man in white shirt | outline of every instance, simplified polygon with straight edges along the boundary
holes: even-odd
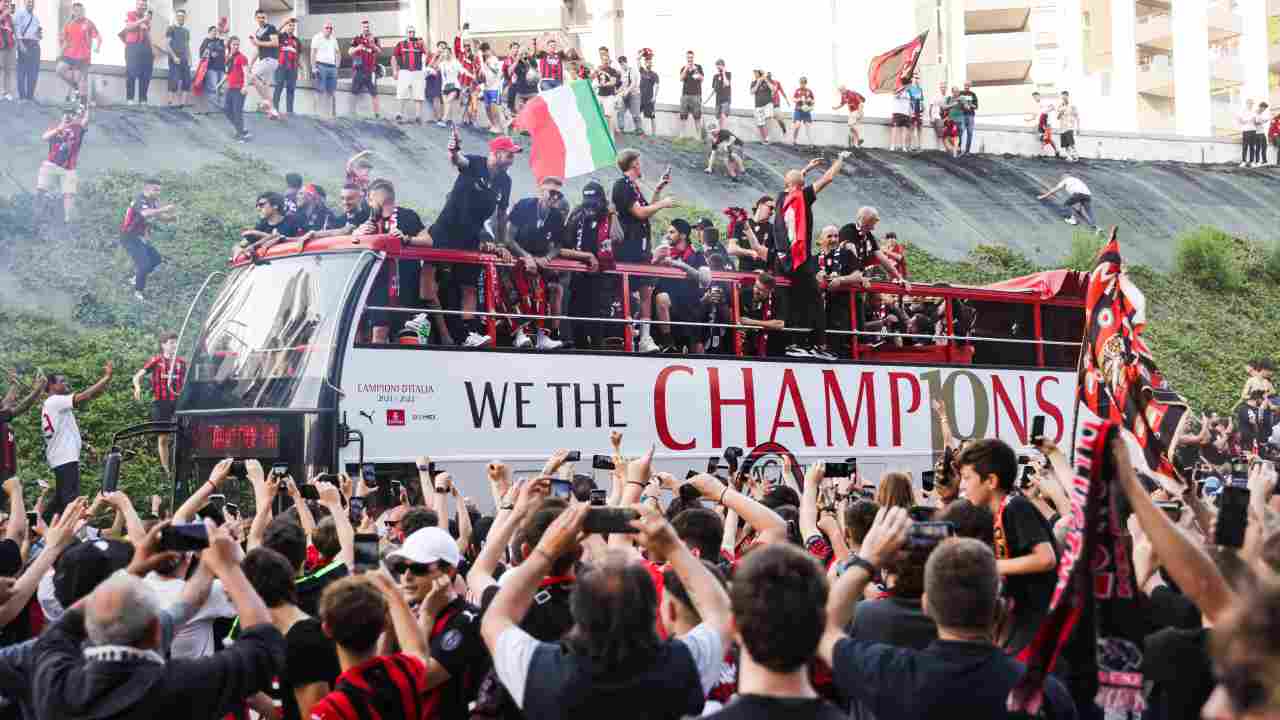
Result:
[[[42,428],[46,443],[46,459],[55,476],[56,484],[54,499],[49,511],[56,514],[62,512],[65,506],[80,495],[80,481],[79,462],[82,443],[80,431],[74,413],[75,408],[101,395],[106,389],[111,379],[113,367],[109,360],[104,367],[104,375],[97,383],[81,393],[72,394],[65,375],[60,373],[50,373],[48,387],[49,397],[45,400],[42,410]]]
[[[1071,212],[1064,220],[1068,225],[1078,225],[1077,217],[1084,220],[1094,231],[1100,235],[1104,232],[1096,223],[1091,207],[1091,192],[1085,183],[1076,177],[1069,175],[1064,175],[1061,181],[1054,187],[1037,198],[1043,201],[1061,190],[1065,190],[1069,194],[1063,206]]]
[[[332,21],[326,21],[321,32],[315,35],[311,40],[311,62],[314,72],[316,89],[321,93],[323,98],[320,105],[322,114],[331,117],[336,116],[336,102],[337,72],[339,61],[339,45],[334,33],[334,27]]]
[[[619,134],[624,132],[624,115],[629,111],[633,119],[634,128],[636,132],[641,132],[639,75],[636,69],[629,65],[628,59],[621,55],[618,59],[618,69],[621,76],[618,92],[619,98],[617,108],[617,125]]]
[[[483,101],[490,124],[490,134],[499,135],[505,131],[507,124],[501,99],[503,82],[502,64],[501,60],[492,50],[488,42],[480,44],[482,56]]]
[[[181,559],[147,575],[143,581],[159,595],[161,606],[171,606],[182,598],[188,582],[212,583],[207,599],[187,622],[177,627],[174,635],[170,654],[172,658],[196,659],[213,655],[216,651],[214,633],[214,621],[220,618],[234,618],[237,614],[235,607],[226,594],[220,581],[212,580],[212,576],[202,564],[191,581],[185,580],[195,557],[195,553],[181,553]]]

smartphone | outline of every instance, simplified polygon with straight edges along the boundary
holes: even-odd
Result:
[[[824,462],[824,476],[830,478],[847,478],[852,476],[853,469],[848,461],[844,462]]]
[[[162,529],[160,538],[159,549],[163,551],[176,551],[180,552],[193,551],[201,551],[209,546],[207,529],[203,523],[192,523],[170,525]]]
[[[1182,511],[1182,504],[1175,501],[1162,501],[1154,503],[1158,508],[1165,512],[1172,522],[1177,523],[1180,519]]]
[[[370,534],[359,533],[354,536],[354,549],[355,569],[357,573],[378,569],[380,563],[379,540],[377,534],[369,533]]]
[[[708,461],[706,473],[714,475],[719,468],[719,457],[711,457]]]
[[[926,523],[931,521],[935,512],[935,508],[926,506],[913,506],[908,511],[909,517],[916,523]]]
[[[594,489],[590,491],[590,503],[592,506],[601,507],[605,505],[607,501],[607,491],[603,489]]]
[[[740,465],[740,461],[744,454],[743,448],[735,446],[730,446],[725,449],[724,453],[724,457],[731,473],[736,473]]]
[[[550,484],[552,497],[569,498],[572,496],[572,482],[568,480],[564,480],[557,478],[552,478]]]
[[[225,495],[221,494],[211,494],[208,500],[211,507],[222,508],[226,503]]]
[[[226,503],[224,507],[224,514],[230,514],[239,517],[240,511],[238,505],[234,503]]]
[[[363,497],[351,497],[348,508],[350,521],[355,525],[359,525],[363,517],[365,503]]]
[[[1045,415],[1037,415],[1033,417],[1030,435],[1030,438],[1033,443],[1037,440],[1044,437]]]
[[[243,460],[233,460],[230,466],[229,472],[231,475],[242,476],[246,475],[246,468]]]
[[[955,527],[953,523],[945,521],[924,521],[913,523],[908,531],[907,544],[908,548],[930,548],[955,534]]]
[[[1223,488],[1220,497],[1220,508],[1217,520],[1214,543],[1223,547],[1238,548],[1243,546],[1248,519],[1248,507],[1251,494],[1248,488],[1232,484]]]
[[[318,489],[312,484],[304,484],[298,487],[300,496],[302,499],[310,501],[318,501],[320,497]]]
[[[375,464],[367,463],[362,466],[362,478],[364,481],[366,488],[371,490],[377,488],[377,478]]]
[[[688,481],[699,474],[696,470],[691,469],[687,471],[685,478]]]
[[[286,477],[289,473],[289,467],[287,463],[276,463],[272,465],[271,474],[276,477]]]
[[[857,475],[857,457],[849,457],[851,458],[846,458],[846,462],[850,464],[850,473],[849,478]]]
[[[864,499],[869,500],[874,500],[876,493],[876,489],[869,487],[863,487],[857,489],[858,494]]]
[[[579,450],[570,451],[566,456],[565,462],[576,462],[580,461],[581,457],[581,453]]]
[[[596,470],[615,470],[615,464],[610,456],[602,455],[594,455],[592,459],[592,468]]]
[[[584,531],[590,534],[633,533],[639,532],[630,523],[639,518],[639,514],[636,510],[629,508],[616,508],[605,507],[588,509],[584,524]]]
[[[924,491],[933,491],[935,487],[935,470],[927,470],[921,472],[921,486]]]

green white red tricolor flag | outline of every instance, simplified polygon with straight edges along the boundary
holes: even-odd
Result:
[[[558,176],[565,179],[590,173],[613,164],[616,158],[616,148],[599,102],[588,80],[576,80],[558,88],[540,93],[526,104],[515,120],[516,127],[529,131],[532,136],[530,162],[534,175],[539,181],[546,176]]]

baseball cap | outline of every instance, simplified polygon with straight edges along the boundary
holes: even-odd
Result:
[[[582,204],[598,208],[604,205],[605,201],[605,194],[603,186],[598,182],[592,181],[585,186],[582,192]]]
[[[702,218],[692,225],[693,228],[702,229],[710,228],[714,227],[714,223],[710,219],[706,218]]]
[[[677,218],[671,222],[671,226],[676,228],[677,231],[682,235],[688,236],[691,232],[691,227],[687,221]]]
[[[76,602],[89,594],[101,583],[118,570],[127,567],[133,556],[134,548],[131,544],[110,540],[99,539],[78,543],[65,550],[56,563],[53,580],[55,597],[64,608],[70,607]]]
[[[522,152],[522,148],[517,144],[508,136],[503,135],[497,137],[490,141],[489,146],[489,150],[493,152],[508,151],[506,152],[518,153]]]
[[[387,556],[388,560],[399,558],[411,563],[424,564],[435,562],[444,562],[454,567],[460,564],[461,556],[456,540],[440,527],[426,527],[416,531],[406,539],[401,547]]]

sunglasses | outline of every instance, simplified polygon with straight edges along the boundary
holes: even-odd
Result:
[[[394,576],[402,576],[406,571],[417,577],[425,577],[431,574],[435,568],[431,563],[413,563],[400,561],[388,563],[388,568]]]

